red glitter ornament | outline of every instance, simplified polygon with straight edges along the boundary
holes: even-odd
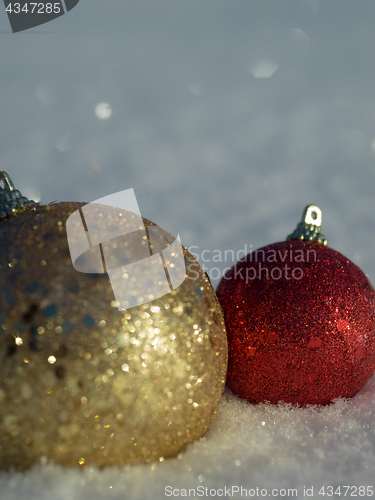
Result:
[[[375,291],[363,272],[354,264],[338,252],[327,247],[327,243],[320,231],[321,211],[317,206],[310,206],[305,209],[301,223],[287,241],[273,244],[253,252],[237,263],[221,280],[216,294],[223,308],[228,337],[229,353],[227,384],[235,393],[253,403],[268,401],[275,404],[281,401],[300,405],[315,404],[328,404],[334,399],[340,397],[351,397],[359,391],[374,373],[375,367]]]

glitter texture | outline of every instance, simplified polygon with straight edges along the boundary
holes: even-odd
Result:
[[[250,254],[225,274],[216,292],[223,308],[228,337],[229,353],[227,385],[237,394],[253,403],[268,401],[275,404],[281,401],[300,405],[315,404],[328,404],[335,398],[352,396],[358,392],[373,374],[375,367],[375,333],[374,290],[363,272],[340,253],[317,243],[298,241],[288,241],[270,245]]]
[[[227,363],[227,344],[222,311],[208,278],[188,251],[184,249],[187,277],[177,289],[155,300],[127,310],[119,311],[107,274],[85,274],[74,270],[69,253],[65,225],[66,218],[84,203],[59,203],[35,208],[0,223],[0,273],[2,285],[0,295],[1,380],[0,385],[0,467],[23,469],[48,458],[59,464],[81,467],[152,461],[175,455],[189,443],[202,436],[213,418],[224,388]],[[161,238],[167,234],[150,221],[142,219],[146,227],[159,229]],[[121,225],[124,220],[114,217],[114,223]]]

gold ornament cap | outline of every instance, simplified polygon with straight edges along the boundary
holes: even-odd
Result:
[[[321,231],[322,215],[322,210],[318,206],[314,205],[308,205],[304,210],[302,216],[301,222],[299,222],[295,230],[289,236],[288,234],[287,240],[300,240],[315,241],[327,247],[328,243]]]
[[[0,221],[1,221],[12,215],[15,215],[24,211],[35,207],[39,205],[39,204],[23,196],[19,190],[15,189],[14,185],[9,175],[4,171],[0,171]]]

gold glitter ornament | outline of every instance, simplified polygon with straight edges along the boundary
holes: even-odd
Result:
[[[65,223],[70,214],[86,204],[74,202],[56,203],[48,205],[26,204],[22,207],[16,202],[0,218],[0,358],[0,468],[24,469],[47,459],[68,466],[94,465],[99,466],[160,460],[177,454],[189,443],[202,436],[213,418],[224,388],[227,364],[227,343],[222,311],[210,282],[192,255],[184,248],[187,278],[178,288],[158,299],[120,312],[107,274],[85,274],[74,270],[69,252]],[[146,228],[157,229],[162,239],[169,235],[147,219],[142,219]],[[1,194],[5,196],[14,190],[3,175]],[[117,225],[124,222],[118,217]]]

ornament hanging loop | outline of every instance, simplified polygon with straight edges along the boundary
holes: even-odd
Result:
[[[322,222],[322,213],[321,209],[317,206],[313,205],[308,205],[305,209],[302,216],[302,222],[305,222],[305,224],[312,224],[320,227]]]
[[[29,209],[36,207],[39,204],[35,202],[24,197],[19,190],[15,189],[14,185],[9,175],[5,171],[0,171],[0,221],[5,219],[12,215],[15,215]]]
[[[327,247],[328,243],[321,231],[322,215],[322,211],[318,206],[314,205],[308,205],[304,210],[302,216],[301,222],[297,226],[293,233],[288,236],[287,240],[300,240],[315,241]]]
[[[14,191],[14,185],[9,175],[4,171],[0,171],[0,192],[2,193],[6,191]]]

